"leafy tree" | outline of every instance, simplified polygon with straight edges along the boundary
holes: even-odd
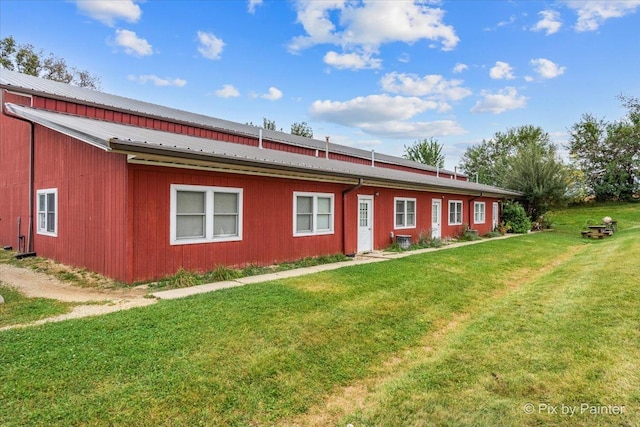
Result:
[[[274,120],[267,119],[266,117],[263,117],[263,128],[266,130],[271,130],[275,131],[276,129],[276,124]]]
[[[511,158],[507,159],[504,177],[502,186],[523,192],[523,206],[529,218],[535,220],[553,207],[558,206],[564,203],[570,176],[566,167],[555,153],[555,149],[544,147],[534,142],[530,142],[520,148]]]
[[[485,184],[508,188],[522,192],[525,212],[534,220],[552,207],[564,203],[569,179],[568,171],[556,153],[556,146],[551,142],[548,134],[539,127],[528,125],[510,129],[506,132],[497,132],[492,139],[485,140],[479,145],[468,148],[462,158],[462,169],[469,176],[478,175],[478,181]]]
[[[69,68],[64,59],[58,57],[51,53],[46,57],[42,50],[38,51],[30,44],[26,44],[18,45],[12,35],[0,40],[0,66],[6,69],[51,80],[99,90],[100,81],[98,77],[91,75],[87,70],[79,70],[74,67]]]
[[[550,141],[549,135],[540,128],[530,125],[526,125],[515,128],[511,128],[504,132],[496,132],[490,140],[483,140],[481,144],[469,147],[462,156],[460,166],[464,173],[472,177],[478,176],[478,182],[489,185],[502,186],[507,165],[508,159],[514,156],[520,148],[532,143],[541,147],[544,151],[549,152],[556,149]]]
[[[404,145],[405,151],[404,158],[435,167],[443,168],[444,166],[445,157],[442,153],[443,145],[436,140],[438,139],[430,138],[414,142],[414,144],[408,147]]]
[[[571,127],[568,147],[574,166],[583,172],[586,184],[597,200],[621,200],[630,198],[639,191],[640,169],[640,104],[637,98],[621,96],[619,98],[628,110],[627,116],[620,121],[610,122],[597,118],[590,114],[583,114],[581,121]]]
[[[293,135],[297,135],[309,138],[313,138],[313,131],[311,127],[307,124],[308,123],[304,121],[300,123],[293,123],[291,126],[291,134]]]

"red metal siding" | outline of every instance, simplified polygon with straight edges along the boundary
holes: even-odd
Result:
[[[126,155],[112,154],[74,139],[40,126],[36,126],[35,165],[35,190],[56,188],[58,196],[58,224],[57,237],[34,234],[34,249],[38,255],[54,259],[66,264],[88,269],[122,280],[126,280],[125,261],[126,224]]]
[[[133,280],[152,279],[175,273],[179,268],[204,271],[214,269],[217,265],[238,266],[252,264],[262,265],[320,255],[342,252],[342,205],[341,200],[343,185],[297,181],[293,180],[134,165],[130,165],[129,175],[133,198]],[[217,242],[183,245],[170,245],[170,184],[181,184],[243,188],[243,240],[234,242]],[[293,237],[293,191],[333,193],[335,198],[334,234],[317,236]]]
[[[0,114],[0,246],[11,246],[18,250],[18,216],[22,221],[21,234],[26,236],[28,231],[29,215],[29,182],[30,125],[20,120]],[[7,102],[28,106],[31,102],[30,98],[1,90],[2,98],[2,103]]]

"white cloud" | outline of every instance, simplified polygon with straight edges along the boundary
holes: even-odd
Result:
[[[439,120],[441,121],[423,122],[392,121],[381,123],[365,123],[360,126],[363,132],[385,138],[404,139],[424,138],[426,135],[438,137],[463,134],[467,132],[456,122],[452,120]]]
[[[345,0],[321,1],[298,0],[296,4],[298,22],[304,27],[305,35],[294,37],[289,44],[290,52],[295,53],[315,45],[328,44],[341,46],[345,54],[355,51],[370,54],[377,53],[380,46],[385,43],[402,42],[411,44],[424,39],[439,43],[443,51],[453,49],[459,41],[452,26],[443,24],[444,13],[442,9],[430,7],[423,2],[391,1],[370,1],[354,2]]]
[[[216,96],[223,98],[228,98],[241,96],[239,92],[233,85],[229,84],[225,84],[221,89],[217,90],[214,92]]]
[[[283,95],[282,91],[274,87],[270,87],[267,93],[264,94],[260,96],[261,98],[273,101],[280,99]]]
[[[376,69],[381,67],[381,60],[379,59],[371,58],[371,54],[364,54],[350,53],[340,54],[330,50],[324,57],[324,62],[338,69],[351,69],[355,70],[364,69]]]
[[[407,120],[418,114],[428,110],[434,110],[438,108],[438,103],[415,97],[392,96],[384,94],[382,95],[371,95],[364,97],[357,97],[344,102],[326,100],[322,101],[318,100],[312,103],[310,113],[314,118],[349,126],[362,126],[363,124],[397,120]]]
[[[398,61],[402,63],[409,63],[410,61],[410,55],[407,53],[403,53],[398,57]]]
[[[518,95],[516,88],[512,87],[508,87],[495,93],[491,93],[486,91],[482,92],[483,97],[470,111],[474,113],[488,113],[499,114],[509,110],[524,108],[526,105],[527,97]]]
[[[547,59],[543,58],[539,58],[537,59],[531,59],[530,64],[534,67],[534,71],[543,78],[548,79],[554,78],[559,76],[563,74],[567,67],[562,67]]]
[[[116,32],[116,38],[115,40],[117,45],[123,47],[127,54],[139,56],[148,56],[153,54],[152,46],[144,39],[138,37],[135,32],[127,30],[117,29]]]
[[[420,77],[414,74],[409,74],[393,72],[383,76],[380,81],[382,87],[384,91],[404,95],[426,97],[436,100],[451,100],[455,101],[460,100],[472,94],[472,91],[462,86],[463,80],[447,80],[440,75],[427,75]]]
[[[248,12],[254,15],[256,6],[257,6],[262,4],[263,0],[249,0],[248,5]]]
[[[542,19],[536,23],[536,25],[531,29],[534,31],[546,31],[546,35],[554,34],[554,33],[558,32],[562,25],[559,12],[551,10],[545,10],[537,13],[542,16]]]
[[[460,73],[468,69],[468,67],[466,64],[462,63],[458,63],[454,66],[453,71],[453,73]]]
[[[635,13],[640,6],[640,0],[606,0],[594,1],[572,0],[566,2],[568,7],[575,10],[578,16],[575,27],[576,31],[595,31],[608,19],[622,17],[629,14]]]
[[[169,86],[182,87],[186,85],[186,80],[181,79],[177,78],[173,79],[167,78],[161,78],[155,75],[142,75],[138,76],[130,75],[128,77],[129,80],[139,82],[137,83],[145,84],[149,82],[153,83],[156,86]]]
[[[142,12],[139,6],[132,0],[123,0],[119,1],[105,0],[77,0],[76,4],[79,11],[84,14],[103,23],[108,26],[114,26],[115,21],[121,19],[131,23],[135,23],[140,19]]]
[[[222,39],[217,38],[214,34],[208,33],[199,30],[197,34],[200,44],[198,48],[198,52],[205,58],[215,60],[220,59],[223,48],[225,44]]]
[[[489,74],[492,79],[514,79],[515,77],[513,74],[513,68],[507,63],[501,61],[497,61],[494,67],[491,68]]]

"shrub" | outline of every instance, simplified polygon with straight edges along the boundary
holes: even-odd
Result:
[[[509,230],[514,233],[526,233],[531,230],[532,224],[523,207],[520,203],[513,201],[508,201],[503,204],[502,217],[503,222],[506,223]]]

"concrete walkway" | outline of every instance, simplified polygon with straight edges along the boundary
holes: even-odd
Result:
[[[260,275],[241,278],[229,281],[217,282],[185,288],[154,292],[149,295],[159,299],[174,299],[235,287],[281,279],[300,276],[352,266],[386,261],[440,250],[444,250],[469,245],[519,236],[518,234],[507,234],[507,235],[490,239],[484,239],[472,241],[447,244],[439,248],[429,248],[403,252],[392,252],[376,251],[360,255],[352,260],[290,270]]]

